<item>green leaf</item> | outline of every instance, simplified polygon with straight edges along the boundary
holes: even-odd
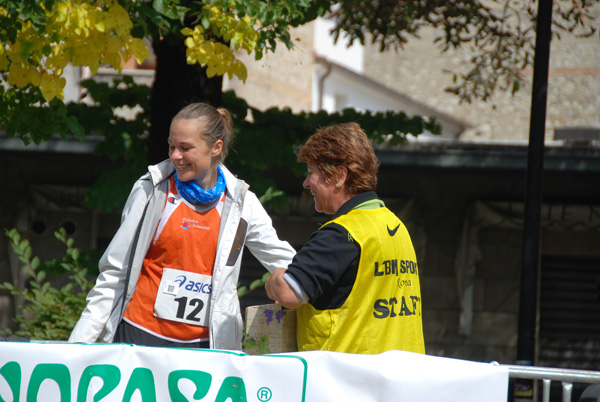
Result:
[[[75,116],[68,116],[66,120],[65,121],[67,129],[78,139],[82,141],[85,139],[85,132],[83,127]]]
[[[42,271],[39,271],[37,275],[37,280],[38,282],[42,282],[46,277],[46,272]]]
[[[171,1],[172,0],[154,0],[153,3],[153,9],[162,14],[164,14],[169,5]]]
[[[20,240],[20,233],[14,228],[6,232],[6,234],[14,243],[18,243]]]
[[[25,251],[30,244],[29,240],[25,239],[24,239],[19,243],[18,247],[22,252],[26,252]]]
[[[259,201],[264,204],[264,203],[268,202],[277,197],[283,196],[285,193],[282,191],[278,190],[274,190],[274,188],[273,187],[269,187],[264,194],[260,197],[259,196]]]
[[[186,7],[182,6],[176,6],[175,8],[177,17],[178,17],[180,23],[183,25],[184,23],[185,18],[187,14],[190,9]]]
[[[29,261],[31,259],[32,253],[32,248],[29,246],[27,246],[24,251],[24,257]]]
[[[209,29],[210,25],[210,22],[207,16],[203,16],[201,22],[202,25],[205,30]]]
[[[262,285],[264,285],[264,281],[263,283],[262,279],[257,279],[252,282],[251,283],[249,287],[250,290],[253,290],[261,286]]]
[[[21,47],[20,56],[23,60],[29,58],[32,52],[36,47],[36,43],[29,41],[21,41]]]
[[[244,296],[248,293],[248,288],[245,286],[240,286],[242,287],[238,287],[237,291],[239,299],[240,298]]]

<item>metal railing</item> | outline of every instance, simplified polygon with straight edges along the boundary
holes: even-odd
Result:
[[[509,378],[515,378],[537,380],[542,380],[542,402],[550,402],[550,389],[552,381],[560,381],[562,384],[562,402],[571,402],[573,387],[573,383],[587,383],[589,384],[600,383],[600,371],[539,367],[535,367],[516,365],[502,365],[509,368]]]

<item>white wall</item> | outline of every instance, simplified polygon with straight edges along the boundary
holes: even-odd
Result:
[[[330,61],[343,66],[358,73],[364,72],[364,48],[360,43],[356,42],[350,47],[347,46],[347,39],[341,36],[336,44],[333,43],[333,38],[330,32],[334,25],[333,21],[323,18],[318,18],[315,22],[314,45],[315,55],[327,58]]]

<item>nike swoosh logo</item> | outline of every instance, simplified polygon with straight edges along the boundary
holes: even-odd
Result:
[[[393,237],[396,233],[400,225],[399,223],[394,229],[390,229],[388,225],[387,227],[388,233],[390,236],[391,237]]]

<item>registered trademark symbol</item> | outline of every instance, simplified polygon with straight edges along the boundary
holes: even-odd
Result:
[[[263,387],[259,389],[257,393],[257,397],[260,401],[265,402],[269,401],[271,399],[272,395],[272,391],[267,387]]]

